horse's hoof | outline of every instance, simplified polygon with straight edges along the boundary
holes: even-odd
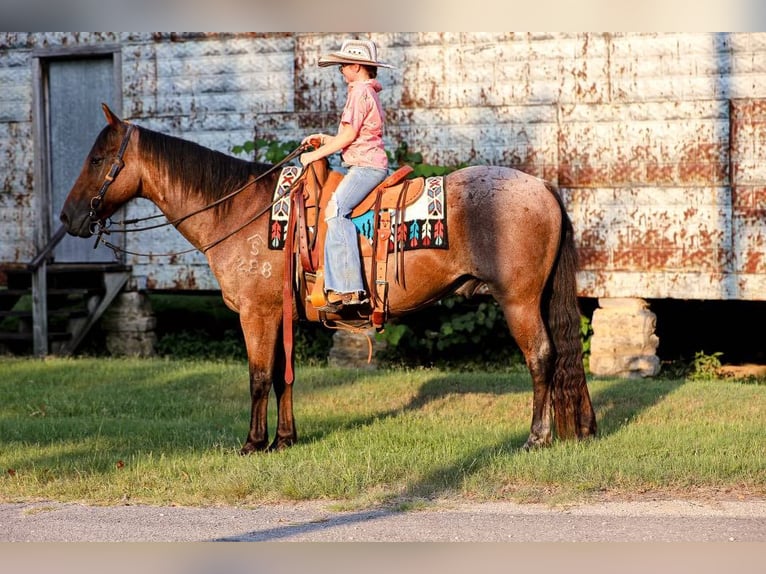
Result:
[[[238,453],[242,456],[250,455],[255,452],[262,452],[266,450],[265,446],[259,446],[253,443],[245,443]]]
[[[267,450],[270,452],[281,451],[286,449],[294,445],[296,441],[293,439],[275,439],[272,443]]]
[[[530,435],[530,436],[522,447],[522,450],[528,452],[528,451],[546,447],[550,445],[550,442],[545,440],[538,437],[534,437]]]
[[[596,438],[597,434],[597,427],[594,420],[589,425],[581,427],[578,437],[580,439],[592,439]]]
[[[595,440],[597,437],[597,433],[594,431],[587,430],[585,431],[580,433],[577,438],[580,441],[588,441]]]

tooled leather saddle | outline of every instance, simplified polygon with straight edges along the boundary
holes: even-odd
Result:
[[[373,233],[371,239],[360,235],[360,248],[363,261],[363,272],[370,297],[369,305],[356,306],[348,310],[342,309],[337,313],[326,313],[317,309],[327,303],[324,288],[324,241],[327,229],[324,214],[331,195],[343,177],[339,172],[330,171],[325,159],[310,164],[291,191],[291,205],[285,249],[286,256],[285,295],[293,293],[293,280],[297,286],[306,319],[310,321],[335,321],[352,320],[358,324],[367,322],[380,331],[384,326],[387,314],[388,282],[387,278],[389,246],[391,239],[391,210],[401,211],[420,197],[425,187],[423,178],[406,179],[414,169],[406,165],[399,168],[374,189],[352,212],[351,218],[370,212],[374,213]],[[403,277],[403,250],[397,260],[397,277]],[[288,304],[293,308],[292,297]]]
[[[326,233],[324,213],[331,195],[343,177],[339,172],[329,171],[327,160],[323,159],[309,165],[290,188],[289,212],[284,247],[285,259],[283,289],[283,345],[286,359],[285,382],[290,385],[294,380],[293,320],[298,317],[300,307],[308,321],[334,322],[339,328],[355,329],[369,324],[382,332],[386,320],[388,305],[388,287],[387,272],[389,245],[391,241],[391,210],[400,211],[417,200],[425,189],[425,178],[405,179],[414,170],[409,166],[402,166],[382,182],[352,211],[352,217],[374,211],[374,230],[370,239],[360,236],[363,271],[370,296],[369,306],[355,305],[349,309],[340,309],[338,313],[327,313],[318,309],[326,303],[323,278],[324,240]],[[397,280],[404,284],[403,250],[397,262]],[[294,299],[297,290],[298,302]]]

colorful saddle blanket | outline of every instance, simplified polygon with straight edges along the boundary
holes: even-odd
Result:
[[[403,209],[401,215],[395,210],[390,210],[392,226],[389,242],[389,251],[427,248],[434,249],[448,249],[448,241],[444,177],[440,176],[425,178],[425,192],[412,204]],[[289,190],[301,172],[301,168],[296,166],[287,166],[282,169],[273,197],[273,204],[270,214],[270,235],[269,248],[273,250],[282,250],[285,245],[290,208]],[[375,213],[373,209],[352,219],[360,233],[371,242],[375,231],[374,226]]]

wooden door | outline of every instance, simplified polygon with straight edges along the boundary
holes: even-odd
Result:
[[[102,101],[116,111],[121,110],[121,91],[116,77],[119,73],[113,52],[91,55],[60,56],[41,60],[41,107],[39,121],[43,122],[43,140],[40,152],[45,155],[42,186],[47,186],[47,190],[41,190],[47,209],[43,209],[43,216],[49,219],[44,225],[50,238],[60,226],[59,215],[65,199],[80,171],[86,156],[101,129],[106,125],[101,106]],[[53,252],[55,263],[96,263],[116,261],[114,253],[102,244],[94,250],[94,242],[66,235]],[[120,244],[122,234],[109,237],[112,243]]]

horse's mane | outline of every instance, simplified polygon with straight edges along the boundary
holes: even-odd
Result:
[[[139,152],[143,158],[159,168],[161,176],[165,178],[170,189],[178,190],[187,197],[192,194],[199,196],[206,203],[212,202],[241,187],[251,175],[256,177],[272,166],[236,158],[187,140],[153,131],[145,128],[140,128],[139,141]],[[226,201],[222,206],[227,206],[231,203]]]

